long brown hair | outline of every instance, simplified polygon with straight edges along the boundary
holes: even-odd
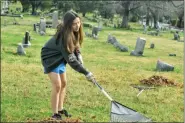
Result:
[[[63,19],[63,22],[58,25],[57,27],[57,31],[55,35],[56,39],[56,42],[58,45],[59,41],[62,41],[64,47],[62,48],[64,48],[70,53],[74,52],[75,49],[79,49],[82,44],[83,40],[83,31],[81,19],[75,12],[70,10],[71,11],[66,12]],[[80,20],[80,27],[78,32],[73,32],[72,29],[72,24],[74,19],[78,17]]]

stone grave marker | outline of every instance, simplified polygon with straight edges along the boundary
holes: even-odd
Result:
[[[152,44],[151,42],[150,47],[152,50],[155,46],[155,44],[153,43]]]
[[[178,40],[176,41],[180,40],[180,36],[178,31],[177,30],[174,34],[174,40]]]
[[[20,55],[26,55],[26,53],[24,49],[22,44],[20,43],[19,42],[17,49],[17,54]]]
[[[46,32],[46,22],[45,18],[41,17],[40,20],[40,26],[39,31],[41,35],[44,35]]]
[[[98,35],[99,30],[100,31],[98,27],[94,26],[96,27],[93,27],[92,31],[92,35],[95,39],[95,36],[97,39]]]
[[[52,17],[52,28],[56,28],[58,24],[58,11],[54,11]]]
[[[33,29],[36,33],[37,31],[37,29],[36,24],[33,24],[33,28],[35,29]]]
[[[24,48],[26,48],[30,46],[31,46],[30,40],[30,36],[28,31],[26,31],[25,36],[23,39],[22,44]]]
[[[128,47],[125,46],[119,43],[116,38],[112,36],[109,34],[107,40],[108,43],[110,43],[116,48],[123,52],[128,52]]]
[[[133,51],[131,51],[130,55],[137,56],[143,56],[144,49],[146,41],[144,38],[139,38],[141,37],[137,38],[136,47],[135,45],[135,50]]]
[[[156,70],[161,71],[174,71],[174,66],[171,65],[165,62],[159,60],[157,61]]]

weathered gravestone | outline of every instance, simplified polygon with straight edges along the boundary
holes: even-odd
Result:
[[[146,24],[143,24],[144,33],[143,31],[144,35],[145,34],[147,30],[147,28]]]
[[[33,24],[33,28],[35,29],[33,29],[36,33],[37,31],[37,29],[36,24]]]
[[[46,32],[46,22],[45,18],[41,17],[40,20],[40,26],[39,31],[41,35],[44,35]]]
[[[170,53],[169,56],[176,56],[176,54],[172,53]]]
[[[130,55],[137,56],[142,56],[143,54],[146,41],[144,38],[139,38],[141,37],[137,38],[136,47],[135,45],[135,50],[133,51],[131,51]]]
[[[26,53],[21,43],[19,43],[17,49],[17,54],[20,55],[26,55]]]
[[[103,30],[102,29],[102,25],[104,24],[100,21],[99,20],[98,25],[99,31]]]
[[[153,43],[152,44],[151,42],[150,47],[152,50],[155,46],[155,44]]]
[[[25,36],[23,39],[22,44],[24,48],[26,48],[30,46],[31,46],[30,39],[31,38],[28,31],[26,31]]]
[[[98,27],[93,27],[92,32],[92,37],[96,39],[98,38],[98,32],[100,31]]]
[[[92,37],[92,36],[89,32],[89,28],[86,33],[85,31],[85,35],[88,37]]]
[[[174,34],[174,40],[180,41],[178,40],[180,40],[180,36],[178,31],[177,30]]]
[[[112,44],[112,45],[118,49],[123,52],[128,52],[128,47],[125,46],[119,43],[115,37],[112,37],[109,33],[108,37],[107,42]]]
[[[174,71],[174,66],[171,65],[162,61],[159,60],[157,61],[156,70],[161,71]]]
[[[58,24],[58,11],[54,11],[53,13],[52,20],[52,28],[56,28]]]

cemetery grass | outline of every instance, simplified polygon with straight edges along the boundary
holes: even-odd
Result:
[[[183,43],[172,40],[173,36],[168,33],[165,33],[161,36],[152,36],[144,34],[139,29],[139,25],[137,29],[130,30],[114,29],[106,26],[99,34],[98,40],[94,40],[91,38],[85,37],[81,51],[83,55],[84,63],[85,67],[93,73],[100,85],[117,101],[141,113],[157,122],[182,122],[183,120],[184,105],[183,100],[183,88],[172,86],[162,86],[148,91],[144,91],[139,97],[135,96],[138,94],[138,90],[130,86],[130,84],[140,84],[139,80],[148,78],[153,75],[158,75],[166,77],[179,83],[183,84]],[[45,42],[54,34],[55,29],[47,29],[47,33],[45,36],[41,36],[33,31],[33,22],[40,22],[38,17],[27,16],[23,19],[18,20],[21,25],[12,25],[10,20],[7,26],[3,26],[1,22],[1,95],[1,122],[14,122],[39,121],[51,116],[50,100],[51,84],[47,75],[43,74],[43,68],[40,59],[40,51]],[[65,103],[65,108],[72,114],[74,119],[79,119],[85,122],[108,122],[110,119],[110,102],[98,89],[85,79],[83,75],[76,72],[67,65],[67,93]],[[26,51],[26,56],[20,56],[16,54],[17,44],[22,42],[26,30],[30,31],[31,39],[31,47],[25,49]],[[135,47],[137,37],[142,37],[146,39],[146,43],[143,57],[129,56],[130,53]],[[110,44],[106,43],[109,32],[116,37],[119,42],[129,48],[129,52],[121,52]],[[175,70],[172,72],[161,72],[155,71],[156,65],[158,59],[159,59],[175,66]],[[155,48],[150,50],[149,47],[151,42],[155,43]],[[169,57],[168,53],[175,53],[177,57]],[[86,27],[83,31],[87,31]],[[5,19],[3,16],[1,20]]]

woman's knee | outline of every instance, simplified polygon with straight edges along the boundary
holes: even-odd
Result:
[[[68,81],[64,80],[62,81],[61,82],[61,88],[65,88],[67,83],[67,82]]]
[[[61,89],[61,84],[59,83],[53,83],[53,89],[55,89],[56,93],[59,93]]]

